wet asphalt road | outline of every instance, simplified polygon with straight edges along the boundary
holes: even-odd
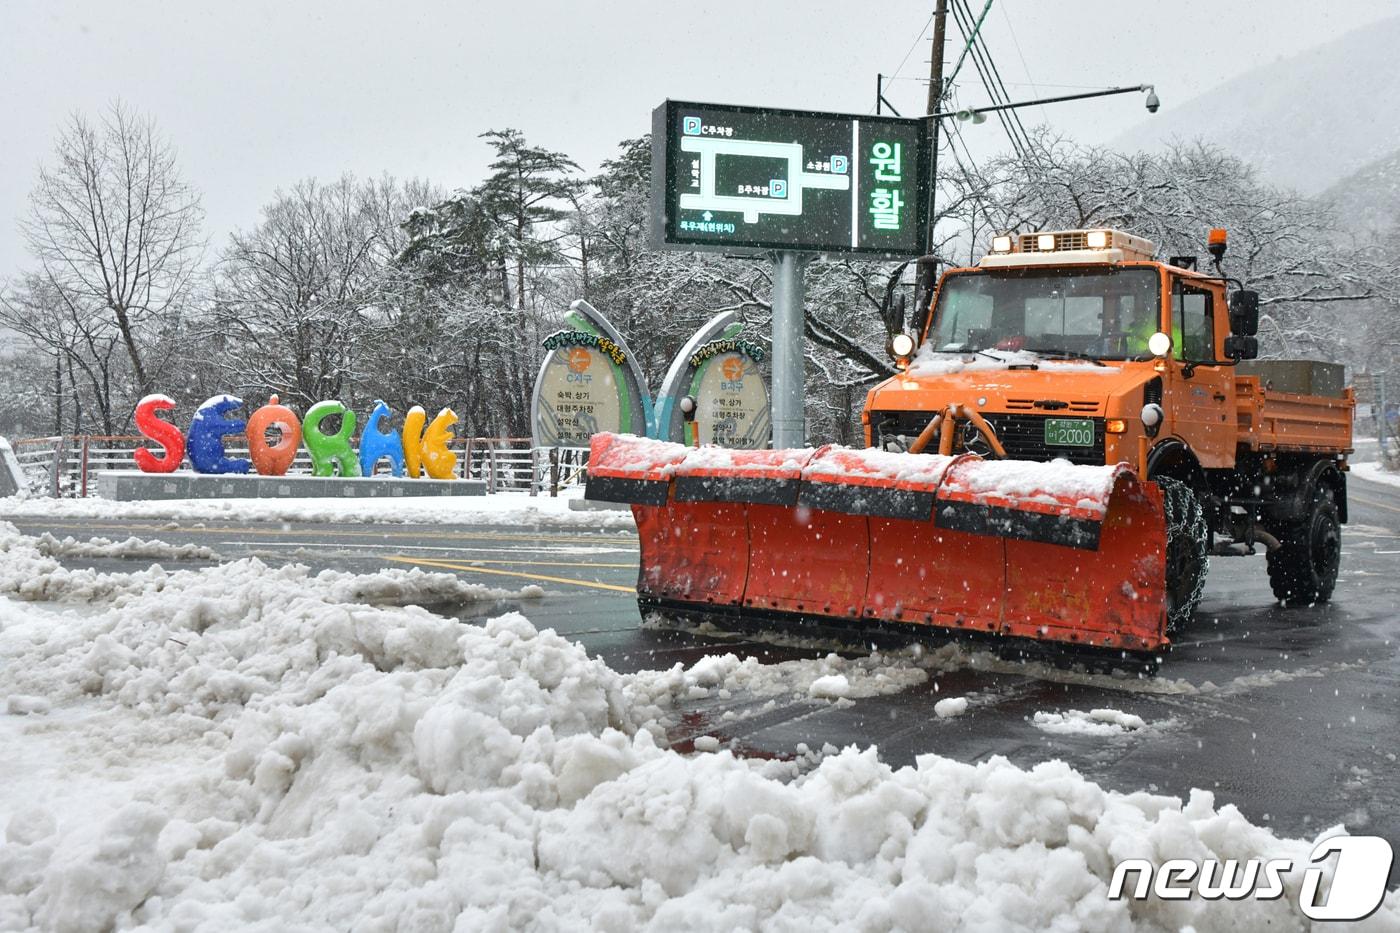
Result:
[[[1106,787],[1127,791],[1147,789],[1184,796],[1198,786],[1285,835],[1308,837],[1335,823],[1400,841],[1400,489],[1351,480],[1351,523],[1344,529],[1342,577],[1331,605],[1286,611],[1273,604],[1261,557],[1215,559],[1196,624],[1179,638],[1155,679],[1089,675],[997,661],[934,675],[927,683],[899,693],[835,704],[798,697],[770,705],[745,695],[694,700],[673,738],[683,746],[700,734],[714,734],[742,753],[789,757],[801,742],[811,747],[879,744],[884,759],[899,766],[929,751],[971,762],[1000,754],[1023,766],[1058,757]],[[472,526],[347,525],[258,523],[178,524],[154,520],[10,520],[28,533],[119,538],[130,536],[209,545],[226,560],[248,557],[360,572],[408,566],[459,573],[468,579],[511,589],[532,581],[547,589],[544,599],[475,608],[476,616],[519,607],[537,624],[573,637],[621,671],[692,663],[706,653],[731,651],[773,662],[825,652],[641,628],[632,593],[639,555],[632,533]],[[1045,733],[1030,722],[1037,711],[1091,710],[1102,706],[1133,713],[1148,721],[1148,730],[1106,738]],[[938,719],[932,705],[948,696],[968,696],[972,707],[962,717]],[[73,561],[69,564],[130,571],[150,561]]]

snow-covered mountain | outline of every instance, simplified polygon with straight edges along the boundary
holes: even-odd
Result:
[[[1328,188],[1319,197],[1335,209],[1341,227],[1362,237],[1374,237],[1400,228],[1400,148],[1381,159],[1367,165]]]
[[[1400,47],[1400,17],[1379,21],[1300,54],[1261,66],[1223,83],[1201,97],[1177,105],[1170,101],[1170,78],[1163,79],[1158,89],[1165,101],[1162,111],[1110,142],[1114,148],[1152,151],[1174,138],[1184,140],[1201,137],[1255,164],[1266,180],[1314,195],[1400,147],[1400,69],[1395,58]]]

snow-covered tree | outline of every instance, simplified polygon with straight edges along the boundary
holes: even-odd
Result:
[[[54,406],[63,408],[63,392],[74,393],[68,406],[74,429],[97,428],[110,434],[127,424],[134,399],[149,391],[161,375],[171,336],[193,301],[204,248],[200,235],[203,213],[197,192],[180,177],[172,144],[160,134],[153,121],[116,102],[95,121],[76,113],[59,133],[52,160],[41,168],[21,230],[37,268],[12,284],[0,306],[0,324],[14,330],[69,377],[56,384]]]
[[[1226,227],[1231,238],[1224,271],[1261,293],[1261,348],[1265,356],[1314,355],[1329,359],[1341,358],[1345,332],[1354,327],[1355,302],[1376,294],[1377,257],[1338,242],[1336,218],[1318,202],[1264,183],[1250,165],[1204,142],[1176,143],[1161,153],[1123,153],[1100,147],[1082,146],[1043,131],[1033,134],[1033,146],[1026,159],[1007,157],[992,160],[983,169],[952,176],[950,187],[969,193],[959,217],[964,238],[977,217],[976,238],[983,247],[995,232],[1104,226],[1118,228],[1152,239],[1162,256],[1201,255],[1202,268],[1208,267],[1203,244],[1211,227]]]
[[[361,385],[361,363],[371,337],[380,331],[380,311],[385,270],[404,244],[400,226],[412,196],[391,179],[361,182],[347,175],[328,185],[309,179],[277,194],[255,229],[233,234],[218,266],[215,299],[207,324],[221,350],[217,360],[230,387],[254,394],[280,393],[285,401],[306,405],[328,398],[356,399]]]

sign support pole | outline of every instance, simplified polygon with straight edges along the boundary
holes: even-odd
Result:
[[[774,449],[801,447],[805,445],[804,267],[808,258],[794,251],[777,251],[773,260],[772,323],[772,397],[771,401],[773,445]]]

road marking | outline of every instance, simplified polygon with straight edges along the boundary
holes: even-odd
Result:
[[[1357,501],[1375,507],[1381,508],[1393,512],[1400,513],[1400,507],[1376,501],[1353,493],[1349,493],[1349,499]]]
[[[250,544],[262,548],[299,548],[318,551],[353,549],[383,551],[383,545],[336,542],[318,542],[312,541],[290,542],[258,542],[222,541],[219,546],[246,546]],[[539,566],[574,567],[633,568],[637,566],[637,561],[621,562],[552,561],[525,559],[491,559],[470,557],[462,559],[472,563]],[[470,548],[458,546],[444,547],[417,545],[408,549],[414,551],[431,551],[458,554],[480,551],[496,554],[505,552],[559,554],[557,550],[545,548]],[[602,548],[599,552],[616,551],[630,553],[639,553],[630,549],[616,549]]]
[[[509,571],[423,558],[415,558],[404,555],[386,557],[390,561],[444,568],[464,572],[472,572],[521,578],[549,582],[566,584],[626,593],[635,593],[635,587],[618,585],[578,579],[517,571]]]
[[[588,540],[615,541],[622,537],[594,531],[572,532],[564,530],[556,534],[530,534],[491,532],[439,532],[425,533],[421,528],[413,531],[359,531],[320,529],[311,532],[329,537],[368,537],[385,539],[400,538],[424,538],[451,540],[512,540],[550,542]],[[102,530],[150,531],[192,535],[225,534],[239,534],[259,536],[307,535],[307,528],[194,527],[188,526],[168,527],[164,524],[90,524],[77,519],[67,522],[20,517],[9,521],[17,521],[21,524],[37,524],[63,528],[78,526],[83,529]]]

